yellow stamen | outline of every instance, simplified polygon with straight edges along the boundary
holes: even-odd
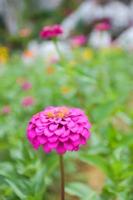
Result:
[[[69,112],[69,110],[67,108],[63,107],[60,108],[60,109],[55,112],[49,111],[46,113],[46,116],[49,118],[55,118],[53,117],[58,118],[64,118]]]
[[[51,112],[47,112],[46,114],[48,118],[56,117],[55,116],[55,114]]]

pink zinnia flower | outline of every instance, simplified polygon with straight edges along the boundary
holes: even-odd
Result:
[[[54,38],[62,34],[63,32],[63,30],[61,26],[57,24],[57,25],[50,26],[46,26],[42,29],[40,33],[40,37],[43,39],[49,39]]]
[[[109,23],[105,22],[100,22],[102,23],[98,23],[95,27],[96,30],[101,31],[106,31],[111,29],[111,25]]]
[[[2,114],[8,114],[12,111],[11,110],[10,106],[6,105],[4,107],[3,105],[2,112],[1,110]]]
[[[59,60],[60,59],[55,56],[51,56],[49,60],[49,63],[54,64],[58,62]]]
[[[72,45],[72,46],[77,47],[81,46],[85,44],[87,40],[85,36],[83,35],[79,35],[74,37],[73,37],[71,41]]]
[[[49,107],[44,110],[38,113],[32,117],[28,125],[27,130],[27,135],[28,139],[35,149],[38,149],[41,145],[44,151],[44,152],[48,153],[54,150],[59,154],[63,154],[67,151],[77,151],[81,145],[85,145],[90,136],[90,131],[91,125],[87,118],[87,117],[82,110],[77,108],[59,107]]]
[[[30,82],[26,81],[24,81],[21,86],[23,90],[28,90],[32,88],[32,84]]]
[[[23,107],[29,107],[35,104],[35,100],[32,96],[28,96],[23,98],[21,103]]]

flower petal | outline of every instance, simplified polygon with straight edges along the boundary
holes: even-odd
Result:
[[[64,126],[61,128],[56,130],[55,133],[55,134],[59,136],[63,134],[65,131],[65,127]]]
[[[55,132],[51,131],[47,128],[44,130],[44,134],[49,137],[53,135],[54,133]]]
[[[71,150],[69,151],[73,150],[73,144],[70,140],[64,143],[64,145],[66,150]]]
[[[63,143],[59,143],[57,147],[56,148],[57,153],[59,154],[63,154],[67,151],[66,150]]]
[[[49,143],[49,147],[52,149],[57,147],[58,143],[59,142],[52,142],[54,143]]]
[[[32,141],[33,147],[36,151],[39,147],[40,145],[40,142],[36,139],[38,138],[35,139]]]
[[[52,151],[48,144],[46,144],[43,146],[43,150],[47,153],[50,153]]]
[[[40,135],[38,139],[40,143],[41,144],[45,144],[47,141],[47,137],[43,135],[41,137]]]
[[[34,137],[35,139],[36,133],[33,128],[32,130],[28,131],[28,132],[27,136],[29,140],[32,140]]]
[[[88,139],[90,136],[90,132],[86,129],[85,128],[81,134],[85,139]]]
[[[58,124],[53,123],[49,125],[49,130],[52,131],[56,130],[58,128]]]
[[[56,142],[58,140],[58,136],[54,135],[50,137],[48,137],[48,141],[51,142]]]
[[[70,138],[73,142],[74,141],[78,140],[80,136],[78,136],[80,135],[75,133],[74,135],[73,132],[70,136]]]

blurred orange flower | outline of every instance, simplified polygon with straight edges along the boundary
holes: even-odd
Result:
[[[71,88],[67,86],[63,86],[59,89],[61,89],[61,93],[64,95],[69,94],[71,90]]]
[[[55,70],[56,69],[52,66],[48,66],[46,69],[46,73],[49,75],[54,74]]]
[[[25,50],[23,53],[23,56],[27,58],[33,58],[34,56],[33,52],[29,50]]]

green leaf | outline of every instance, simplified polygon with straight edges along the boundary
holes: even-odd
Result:
[[[65,190],[69,195],[76,196],[80,198],[82,200],[100,200],[97,194],[88,186],[82,183],[76,183],[78,182],[74,183],[76,182],[72,183],[71,183],[68,185],[67,186]]]
[[[133,137],[131,133],[130,135],[122,136],[124,137],[120,140],[119,147],[126,147],[127,149],[127,146],[133,145]]]
[[[14,180],[6,179],[6,181],[10,186],[15,194],[22,200],[23,200],[27,197],[26,196],[24,193],[24,191],[22,191],[22,190],[18,185],[16,181],[17,180]]]
[[[88,153],[88,155],[84,153],[80,153],[79,155],[79,159],[83,161],[84,162],[89,163],[87,164],[93,165],[101,169],[106,175],[110,176],[112,175],[111,172],[110,167],[107,161],[108,160],[106,160],[100,156],[98,155],[89,155]]]
[[[117,102],[115,101],[110,101],[108,102],[107,102],[101,105],[98,105],[97,107],[92,110],[92,116],[94,120],[94,121],[99,122],[100,122],[105,119],[108,119],[111,114],[112,114],[115,109],[117,105]]]
[[[31,181],[31,184],[30,184],[32,192],[36,194],[38,194],[38,200],[39,198],[39,194],[41,197],[45,188],[45,170],[43,167],[42,169],[38,169],[37,173],[33,177],[30,181]]]

